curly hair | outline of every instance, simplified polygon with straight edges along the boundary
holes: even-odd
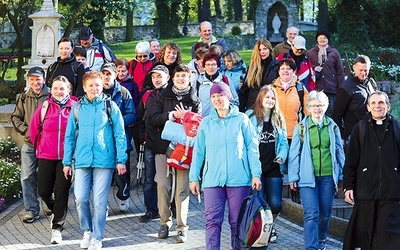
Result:
[[[177,64],[181,64],[182,63],[182,59],[181,50],[179,46],[179,45],[174,42],[167,42],[161,47],[160,52],[158,59],[158,62],[165,65],[164,58],[166,51],[167,47],[168,48],[171,50],[175,50],[177,54],[175,63]]]

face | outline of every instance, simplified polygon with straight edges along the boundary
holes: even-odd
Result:
[[[232,69],[234,65],[232,60],[231,60],[226,57],[224,59],[224,63],[227,69],[230,70]]]
[[[93,34],[88,38],[90,39],[84,40],[80,40],[81,46],[85,48],[87,48],[91,46],[93,39]]]
[[[286,36],[289,42],[292,42],[295,37],[296,36],[298,35],[295,29],[289,29],[286,34]]]
[[[150,44],[150,51],[154,54],[159,54],[160,52],[160,43],[157,41],[151,41]]]
[[[265,45],[261,44],[259,46],[259,54],[261,59],[264,60],[269,56],[270,52],[269,50]]]
[[[148,61],[149,59],[149,54],[147,53],[138,53],[137,56],[138,61],[142,63],[144,63]]]
[[[117,78],[121,80],[125,79],[127,77],[128,73],[128,71],[125,65],[120,65],[118,66],[117,67]]]
[[[312,117],[312,118],[316,119],[320,119],[324,116],[327,109],[327,106],[323,103],[317,100],[313,100],[309,102],[308,106],[308,110],[309,110]]]
[[[284,64],[279,68],[279,76],[283,82],[288,82],[293,79],[295,73],[293,69],[291,69],[288,65]]]
[[[354,73],[357,78],[361,81],[365,81],[367,78],[369,73],[370,67],[371,66],[366,63],[361,63],[359,62],[354,65],[353,66]]]
[[[372,117],[379,120],[384,118],[389,110],[390,110],[390,104],[387,104],[385,101],[385,97],[382,95],[375,94],[371,96],[370,97],[369,102],[367,106],[368,111],[371,112]]]
[[[190,73],[182,71],[183,72],[176,72],[174,76],[173,75],[173,80],[174,86],[178,88],[180,90],[182,90],[188,87],[190,82]]]
[[[216,61],[214,60],[209,60],[205,62],[204,67],[205,65],[205,70],[208,75],[213,75],[217,73],[218,69],[218,65]]]
[[[201,25],[200,30],[199,32],[201,36],[204,41],[208,41],[211,40],[212,34],[213,34],[212,25],[210,23],[206,22]]]
[[[317,37],[317,41],[318,45],[322,47],[327,46],[329,41],[325,35],[320,35]]]
[[[273,92],[272,91],[268,91],[265,96],[263,100],[262,104],[265,110],[266,109],[271,109],[275,106],[276,100],[276,98]]]
[[[84,64],[86,64],[86,58],[82,56],[78,55],[75,55],[75,57],[76,61],[80,62]]]
[[[87,97],[89,100],[93,100],[96,97],[100,96],[102,92],[103,88],[102,79],[100,78],[96,78],[92,79],[87,79],[83,84],[83,88],[85,92]]]
[[[102,75],[103,88],[108,89],[112,88],[114,85],[114,81],[116,78],[116,74],[117,73],[106,70],[101,71]]]
[[[216,110],[220,111],[229,109],[229,99],[225,96],[223,94],[217,93],[213,93],[210,98],[213,105]]]
[[[58,51],[61,59],[67,59],[71,54],[73,50],[73,49],[70,42],[61,42],[58,46]]]
[[[304,49],[298,49],[296,48],[292,45],[291,47],[294,54],[294,55],[299,56],[304,52]]]
[[[30,87],[35,92],[33,93],[39,94],[43,86],[44,82],[44,78],[40,76],[29,76],[27,79],[28,83]]]
[[[62,81],[56,81],[52,83],[51,94],[56,100],[61,101],[69,94],[68,84]]]
[[[176,62],[177,56],[177,51],[174,49],[169,48],[167,47],[165,51],[164,59],[164,63],[167,65],[171,65]]]
[[[161,87],[164,83],[167,83],[170,77],[168,74],[153,72],[151,76],[152,82],[155,89],[157,89]]]

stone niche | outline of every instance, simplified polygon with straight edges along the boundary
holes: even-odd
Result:
[[[286,38],[286,29],[291,26],[299,27],[299,22],[298,13],[299,9],[296,1],[284,0],[279,1],[273,0],[261,0],[256,10],[255,19],[255,37],[257,40],[262,38],[265,39],[270,40],[273,44],[281,42]],[[275,33],[274,35],[273,20],[276,15],[278,16],[280,21],[279,34]]]

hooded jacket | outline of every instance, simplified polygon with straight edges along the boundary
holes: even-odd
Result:
[[[100,40],[94,37],[92,43],[90,47],[86,48],[87,55],[86,59],[88,66],[91,70],[99,72],[102,65],[106,62],[115,62],[116,58],[114,54],[108,46],[106,45]]]
[[[108,97],[104,93],[90,101],[85,96],[79,101],[81,106],[78,111],[78,119],[76,120],[74,115],[74,111],[77,107],[76,103],[72,108],[68,120],[65,136],[64,156],[62,161],[64,166],[71,166],[73,155],[75,160],[74,168],[102,168],[115,169],[117,163],[125,163],[127,160],[127,144],[125,135],[123,118],[119,109],[115,102],[111,101],[111,113],[110,117],[112,121],[112,127],[109,122],[109,118],[107,114],[105,102]]]
[[[248,117],[243,113],[239,112],[238,107],[230,104],[230,110],[227,116],[223,119],[218,117],[217,111],[214,107],[208,116],[203,118],[198,130],[195,142],[193,153],[192,163],[189,174],[189,180],[198,182],[201,177],[202,180],[202,188],[215,187],[230,187],[251,186],[253,177],[261,177],[261,164],[259,160],[258,142],[255,130]]]
[[[234,89],[235,89],[237,94],[241,93],[240,92],[240,88],[243,83],[244,82],[247,70],[247,68],[245,62],[242,60],[236,64],[229,70],[225,67],[226,68],[222,71],[222,75],[228,76],[229,84],[233,85]]]
[[[146,62],[142,63],[143,62],[138,61],[137,56],[130,61],[128,71],[131,76],[132,74],[132,77],[134,81],[137,85],[139,89],[140,93],[142,91],[144,84],[146,76],[150,69],[154,66],[155,62],[155,57],[153,53],[149,53],[149,58]]]

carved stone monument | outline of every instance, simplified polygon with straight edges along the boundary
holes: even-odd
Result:
[[[63,16],[56,12],[54,8],[52,0],[44,0],[43,4],[39,12],[34,13],[28,16],[33,20],[32,33],[32,48],[31,57],[28,61],[27,65],[22,67],[27,71],[31,68],[37,66],[47,69],[49,65],[57,59],[58,51],[58,45],[57,45],[60,35],[60,24],[59,19]]]
[[[278,13],[275,13],[275,15],[272,21],[272,27],[274,31],[274,33],[270,36],[269,41],[272,42],[280,42],[284,39],[283,38],[280,33],[281,21],[278,15]]]

